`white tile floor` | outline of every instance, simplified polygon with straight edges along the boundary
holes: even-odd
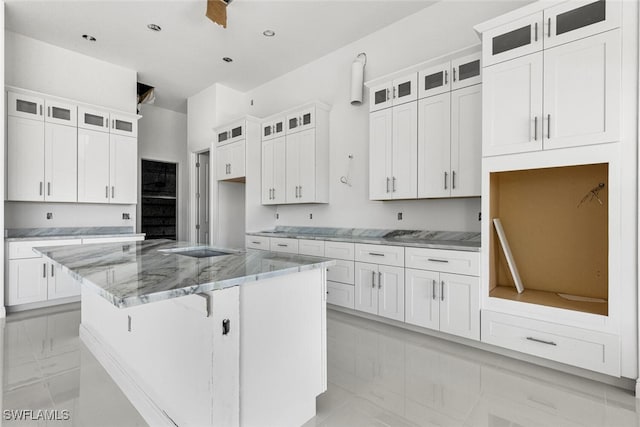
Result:
[[[485,426],[500,427],[533,426],[639,426],[640,407],[630,392],[596,382],[553,371],[503,357],[340,313],[328,311],[328,391],[318,398],[316,417],[304,426],[348,427],[367,426]],[[76,305],[61,311],[48,310],[9,316],[4,326],[2,409],[65,409],[70,411],[71,421],[32,422],[0,422],[4,426],[145,426],[145,422],[78,338],[79,311]]]

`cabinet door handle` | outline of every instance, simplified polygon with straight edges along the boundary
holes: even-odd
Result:
[[[441,301],[444,301],[444,287],[445,283],[446,282],[442,281],[441,282],[440,297]]]
[[[447,260],[439,259],[429,258],[428,259],[429,262],[447,263],[450,262]]]
[[[436,281],[434,278],[432,281],[432,299],[435,300],[436,300]]]
[[[386,192],[388,193],[390,192],[389,187],[390,179],[388,176],[386,179]]]
[[[552,115],[548,114],[547,121],[547,139],[551,139],[551,116]]]
[[[46,278],[46,273],[47,275],[46,268],[46,263],[43,263],[43,278]]]
[[[274,198],[275,200],[275,189],[271,189],[270,192],[272,201]]]
[[[444,84],[447,85],[448,83],[448,72],[446,69],[444,72]]]
[[[455,183],[456,172],[452,170],[452,189],[455,189],[456,188]]]
[[[452,73],[453,71],[453,82],[456,82],[456,68],[453,68]]]
[[[534,141],[537,141],[537,126],[538,118],[536,115],[534,118]]]
[[[538,39],[538,22],[536,22],[534,26],[534,39],[537,43]]]
[[[43,114],[43,106],[41,103],[39,106],[39,115],[42,116]]]
[[[369,255],[374,256],[378,256],[383,257],[386,255],[382,253],[370,252],[369,251]]]
[[[111,194],[112,192],[111,197],[114,198],[115,198],[115,188],[116,187],[112,186],[112,190]]]
[[[386,90],[386,100],[387,102],[390,98],[390,92],[388,88]]]
[[[112,126],[111,124],[112,129],[115,129],[115,120],[112,120]]]
[[[302,186],[299,186],[299,197],[302,198]]]
[[[51,112],[50,114],[51,108],[52,107],[48,106],[47,111],[47,116],[50,117],[51,117]]]
[[[110,186],[106,186],[105,189],[105,198],[107,198],[108,200],[109,194],[109,189],[108,187]]]
[[[275,196],[276,189],[274,187],[273,190],[273,199],[275,200],[276,197]]]
[[[382,273],[380,272],[378,272],[378,288],[381,289],[382,285],[381,287],[382,277]]]
[[[444,188],[446,191],[447,187],[447,180],[448,174],[445,170],[444,175]]]
[[[393,97],[395,100],[396,96],[396,88],[394,85],[393,90]]]
[[[392,192],[395,192],[396,190],[396,178],[394,177],[392,177]]]
[[[526,337],[527,340],[531,341],[548,345],[557,346],[557,344],[556,343],[552,341],[548,341],[539,339],[532,337]]]
[[[43,193],[43,182],[39,182],[39,195],[42,195]]]
[[[54,277],[54,266],[55,265],[51,264],[51,277]]]
[[[47,184],[47,195],[49,195],[50,197],[51,193],[51,184],[49,181]]]
[[[551,35],[551,17],[549,17],[548,20],[548,36],[550,39]]]
[[[372,271],[372,288],[375,288],[376,287],[375,282],[376,272],[374,271]]]

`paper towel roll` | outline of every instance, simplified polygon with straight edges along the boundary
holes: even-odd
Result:
[[[364,63],[357,59],[352,63],[351,74],[351,92],[350,99],[352,105],[361,105],[363,97],[363,89],[364,67]]]

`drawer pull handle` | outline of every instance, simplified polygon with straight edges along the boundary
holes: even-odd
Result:
[[[447,263],[450,261],[446,260],[438,259],[428,258],[428,261],[431,262]]]
[[[372,252],[369,252],[369,255],[374,256],[380,256],[384,257],[386,255],[384,254]]]
[[[548,345],[557,346],[557,345],[555,342],[551,341],[547,341],[539,339],[532,337],[526,337],[527,340],[531,341]]]
[[[282,247],[288,247],[288,244],[277,244],[277,246]]]
[[[255,244],[261,244],[261,242],[257,241],[253,241],[250,243]]]

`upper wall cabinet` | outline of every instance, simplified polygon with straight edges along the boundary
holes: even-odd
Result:
[[[91,107],[79,106],[78,109],[78,127],[80,128],[104,132],[109,132],[109,113],[108,111],[96,109]]]
[[[218,146],[232,143],[241,140],[245,140],[245,124],[244,120],[225,126],[217,130],[216,131],[216,142]]]
[[[77,124],[77,106],[73,104],[46,99],[45,104],[46,111],[45,122],[66,125],[75,127]]]
[[[540,12],[516,20],[507,24],[501,26],[487,31],[482,35],[483,45],[483,63],[485,67],[500,62],[512,59],[542,50],[542,30],[543,14]]]
[[[370,112],[376,111],[393,106],[416,100],[418,91],[417,78],[416,73],[411,73],[404,76],[400,77],[370,88]]]
[[[262,124],[262,168],[261,201],[262,205],[309,203],[328,203],[329,177],[329,107],[320,103],[313,103],[281,113],[271,118],[267,118]],[[279,127],[284,123],[285,133]]]
[[[110,118],[111,122],[110,133],[125,136],[133,137],[137,137],[137,117],[136,117],[114,113],[110,113]]]
[[[211,148],[213,153],[215,150],[215,174],[218,181],[224,181],[245,182],[246,178],[246,163],[247,157],[246,152],[249,144],[259,144],[259,134],[261,127],[255,118],[248,116],[240,120],[237,120],[227,125],[214,129],[215,140]]]
[[[427,68],[420,71],[418,79],[419,85],[419,97],[420,99],[477,84],[482,82],[481,52],[477,52],[472,54],[441,63]]]
[[[540,51],[500,62],[484,68],[483,123],[483,155],[487,156],[613,142],[619,140],[621,85],[621,35],[618,29],[595,33],[598,29],[606,29],[619,23],[619,3],[600,1],[586,3],[566,2],[538,13],[546,17],[544,48]],[[483,32],[483,39],[501,32],[503,27]],[[493,45],[484,45],[484,56],[491,55]]]
[[[7,97],[7,113],[9,116],[26,118],[34,120],[43,120],[44,116],[44,98],[30,95],[11,92],[8,92]]]

